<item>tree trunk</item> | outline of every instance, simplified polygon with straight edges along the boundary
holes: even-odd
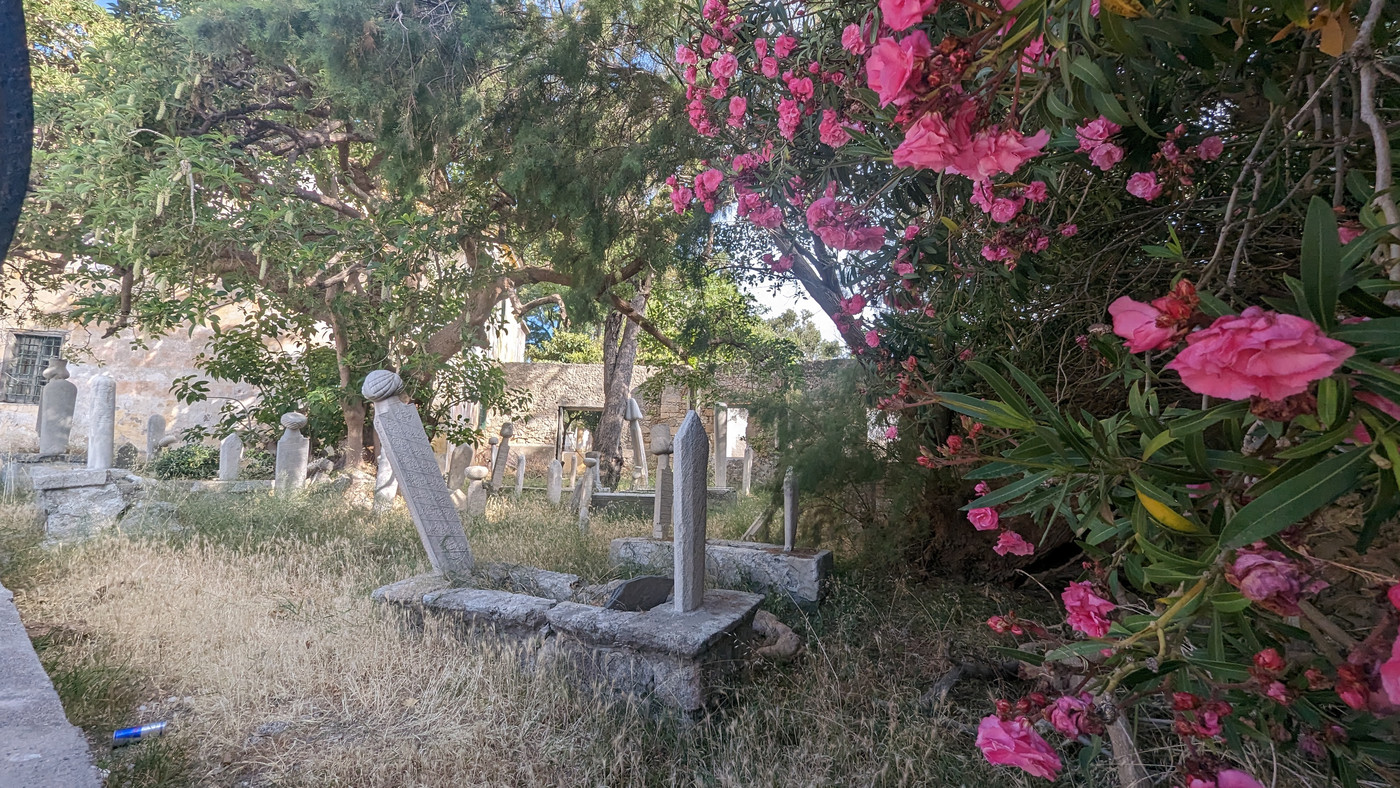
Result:
[[[341,400],[342,412],[346,427],[346,436],[342,445],[344,460],[343,466],[346,470],[359,468],[362,464],[364,451],[364,434],[366,418],[365,410],[366,404],[358,397],[348,397]]]
[[[616,488],[622,469],[622,450],[626,404],[630,395],[633,372],[638,348],[638,326],[618,311],[612,311],[605,322],[603,342],[604,404],[599,423],[594,448],[599,454],[599,474],[604,487]],[[641,283],[629,306],[638,313],[644,313],[652,284],[652,276],[647,276]]]

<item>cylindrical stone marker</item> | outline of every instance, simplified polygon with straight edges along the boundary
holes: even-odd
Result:
[[[146,433],[147,437],[146,444],[146,459],[148,463],[154,460],[160,449],[165,436],[167,425],[165,417],[160,414],[154,414],[148,418]]]
[[[99,470],[113,467],[115,456],[115,380],[103,373],[94,377],[90,382],[91,401],[90,399],[88,446],[86,468]]]
[[[799,503],[797,482],[793,468],[789,467],[785,474],[783,482],[784,504],[784,551],[790,551],[794,549],[797,536],[797,524]]]
[[[486,485],[490,470],[483,466],[471,466],[466,469],[466,474],[468,481],[466,497],[465,512],[469,517],[479,517],[485,515],[489,494]]]
[[[562,496],[562,486],[563,466],[559,459],[555,458],[548,464],[547,479],[547,495],[550,504],[556,506],[560,504]]]
[[[656,486],[654,498],[653,525],[653,538],[659,540],[667,539],[667,530],[671,524],[673,477],[668,462],[672,449],[672,443],[669,425],[656,423],[650,430],[650,452],[656,456]]]
[[[752,473],[754,458],[754,453],[751,447],[746,447],[743,461],[740,492],[742,496],[747,497],[751,494]]]
[[[220,446],[218,477],[218,481],[235,481],[239,478],[244,449],[243,441],[236,433],[231,433],[221,441]]]
[[[634,473],[637,478],[637,488],[649,486],[649,470],[641,425],[643,415],[639,405],[634,398],[629,398],[627,402],[627,419],[630,425],[630,431],[634,468]]]
[[[53,457],[67,454],[77,396],[76,386],[68,379],[70,374],[67,368],[67,361],[55,356],[42,374],[47,381],[42,391],[39,412],[39,453],[41,457]]]
[[[718,488],[724,488],[728,486],[727,481],[728,450],[727,442],[728,430],[728,415],[727,404],[722,402],[715,402],[713,411],[714,427],[713,433],[715,466],[714,471],[714,486]]]
[[[310,441],[301,432],[309,422],[307,415],[293,412],[282,415],[281,423],[284,428],[284,433],[277,443],[275,469],[274,494],[287,495],[303,487],[306,483]]]
[[[522,496],[527,462],[523,452],[517,452],[516,456],[517,462],[513,495],[517,499]]]

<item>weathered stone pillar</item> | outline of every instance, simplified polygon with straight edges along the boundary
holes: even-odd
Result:
[[[293,412],[285,414],[281,417],[281,423],[284,428],[284,433],[277,443],[274,479],[274,494],[279,495],[289,494],[305,485],[309,458],[310,440],[300,432],[308,425],[308,417],[300,413]]]
[[[115,441],[114,433],[115,419],[115,380],[107,375],[101,374],[94,377],[90,382],[91,399],[89,409],[89,422],[88,445],[86,467],[95,470],[110,469],[114,463]]]
[[[495,456],[491,469],[491,479],[490,486],[492,491],[498,491],[503,490],[506,467],[511,456],[510,451],[510,440],[514,433],[513,423],[505,422],[500,429],[500,441],[496,449]]]
[[[523,452],[516,452],[517,462],[513,495],[516,499],[520,498],[523,492],[527,462]]]
[[[447,483],[450,491],[456,491],[461,489],[466,480],[466,469],[471,466],[474,455],[474,447],[469,444],[462,444],[454,446],[449,455],[449,465],[447,473]]]
[[[713,434],[715,467],[714,472],[714,486],[718,488],[727,488],[727,472],[728,450],[727,444],[728,426],[727,404],[722,402],[715,402],[713,410],[713,419],[714,425]]]
[[[453,503],[416,408],[402,399],[403,381],[396,373],[378,369],[367,376],[362,388],[363,396],[373,404],[375,425],[381,441],[381,461],[387,459],[394,475],[403,486],[403,494],[433,568],[455,584],[469,581],[474,562],[461,519]]]
[[[390,510],[398,493],[398,484],[391,466],[386,457],[383,440],[376,427],[376,476],[372,508],[374,512],[379,513]]]
[[[496,465],[496,459],[498,455],[498,446],[501,439],[497,436],[492,436],[488,439],[489,457],[488,470]]]
[[[39,450],[40,457],[53,457],[67,454],[77,394],[76,386],[68,379],[70,374],[67,368],[67,360],[54,356],[42,374],[47,381],[41,393],[38,418]]]
[[[484,466],[471,466],[466,469],[468,485],[466,490],[464,512],[471,518],[484,516],[489,496],[486,479],[491,471]]]
[[[630,430],[634,468],[634,475],[638,480],[636,487],[643,488],[649,486],[649,472],[646,448],[641,427],[641,422],[643,415],[638,402],[632,398],[628,398],[626,408],[626,418],[630,426]]]
[[[673,525],[675,597],[675,611],[682,613],[697,610],[702,604],[705,581],[707,506],[707,464],[709,448],[702,422],[695,412],[691,410],[685,418],[673,441],[674,466]]]
[[[791,551],[795,546],[799,510],[798,487],[793,467],[789,467],[785,474],[783,482],[784,506],[784,551]]]
[[[154,414],[148,418],[146,433],[146,459],[147,463],[152,462],[164,444],[167,425],[166,419],[160,414]]]
[[[754,459],[754,453],[751,447],[746,447],[743,460],[740,494],[745,498],[751,495],[752,472]]]
[[[244,451],[244,446],[240,437],[235,433],[231,433],[221,441],[220,446],[218,481],[234,481],[238,479]]]
[[[548,463],[547,476],[547,492],[548,500],[551,505],[557,506],[561,503],[563,467],[562,462],[556,457]]]
[[[579,503],[578,510],[578,522],[581,533],[585,534],[589,533],[590,513],[591,501],[595,485],[599,475],[597,458],[589,456],[584,459],[585,469],[582,482],[578,496]]]
[[[673,475],[670,471],[668,460],[672,450],[672,443],[669,426],[665,424],[655,424],[650,430],[650,452],[656,456],[656,486],[654,498],[653,525],[653,538],[659,540],[667,539],[667,529],[671,526],[672,514]]]

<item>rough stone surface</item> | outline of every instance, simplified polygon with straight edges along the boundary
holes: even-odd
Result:
[[[299,413],[287,413],[282,416],[281,421],[284,431],[276,446],[274,481],[274,493],[280,495],[288,495],[304,486],[306,481],[310,449],[310,440],[300,432],[308,423],[307,417]]]
[[[550,504],[556,506],[561,503],[562,491],[563,466],[559,458],[550,460],[547,470],[547,497]]]
[[[551,571],[528,566],[498,563],[477,566],[475,576],[494,586],[503,586],[516,593],[553,599],[559,601],[574,599],[579,589],[580,579],[578,575]]]
[[[706,477],[709,446],[702,424],[697,414],[691,412],[677,431],[673,444],[674,478],[673,507],[674,576],[675,580],[674,607],[678,613],[692,612],[700,606],[704,594],[705,572],[705,549],[707,518],[707,497]]]
[[[91,380],[90,386],[88,446],[86,464],[88,469],[106,469],[114,466],[115,456],[115,408],[116,386],[114,379],[106,375],[98,375]]]
[[[76,404],[77,387],[69,378],[66,360],[54,356],[42,376],[47,380],[41,392],[37,422],[39,438],[39,456],[52,457],[67,454]]]
[[[116,524],[121,517],[141,496],[144,480],[127,472],[113,469],[89,470],[72,470],[48,467],[36,467],[31,470],[31,478],[36,494],[36,505],[45,516],[45,537],[51,542],[85,537]]]
[[[439,468],[416,408],[399,397],[404,385],[395,373],[377,369],[368,376],[362,390],[374,405],[374,424],[383,443],[382,450],[403,488],[403,495],[434,570],[454,581],[464,582],[472,575],[473,557],[461,521]],[[381,398],[373,400],[371,392]]]
[[[819,602],[825,591],[825,582],[834,567],[831,551],[799,548],[788,552],[778,546],[760,543],[713,540],[706,545],[706,573],[713,586],[781,593],[802,607],[811,607]],[[673,544],[669,541],[638,538],[622,538],[611,541],[609,556],[614,565],[632,565],[662,570],[674,564]]]
[[[244,448],[242,440],[236,433],[231,433],[220,442],[219,466],[217,477],[218,481],[234,481],[239,477]]]
[[[662,575],[647,575],[619,581],[602,607],[610,610],[637,611],[649,610],[667,601],[673,590],[674,578]]]
[[[103,779],[94,767],[83,735],[78,728],[68,723],[53,684],[42,668],[16,610],[11,592],[0,585],[0,746],[0,786],[19,788],[100,788]]]
[[[546,635],[547,612],[557,604],[557,600],[498,590],[462,588],[429,593],[423,597],[424,607],[437,615],[448,614],[458,624],[470,628],[489,626],[501,634],[529,637]]]

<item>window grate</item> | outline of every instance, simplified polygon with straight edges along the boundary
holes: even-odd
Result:
[[[9,402],[38,404],[44,380],[42,374],[51,359],[60,355],[62,344],[62,336],[18,333],[14,335],[14,351],[4,370],[3,399]]]

